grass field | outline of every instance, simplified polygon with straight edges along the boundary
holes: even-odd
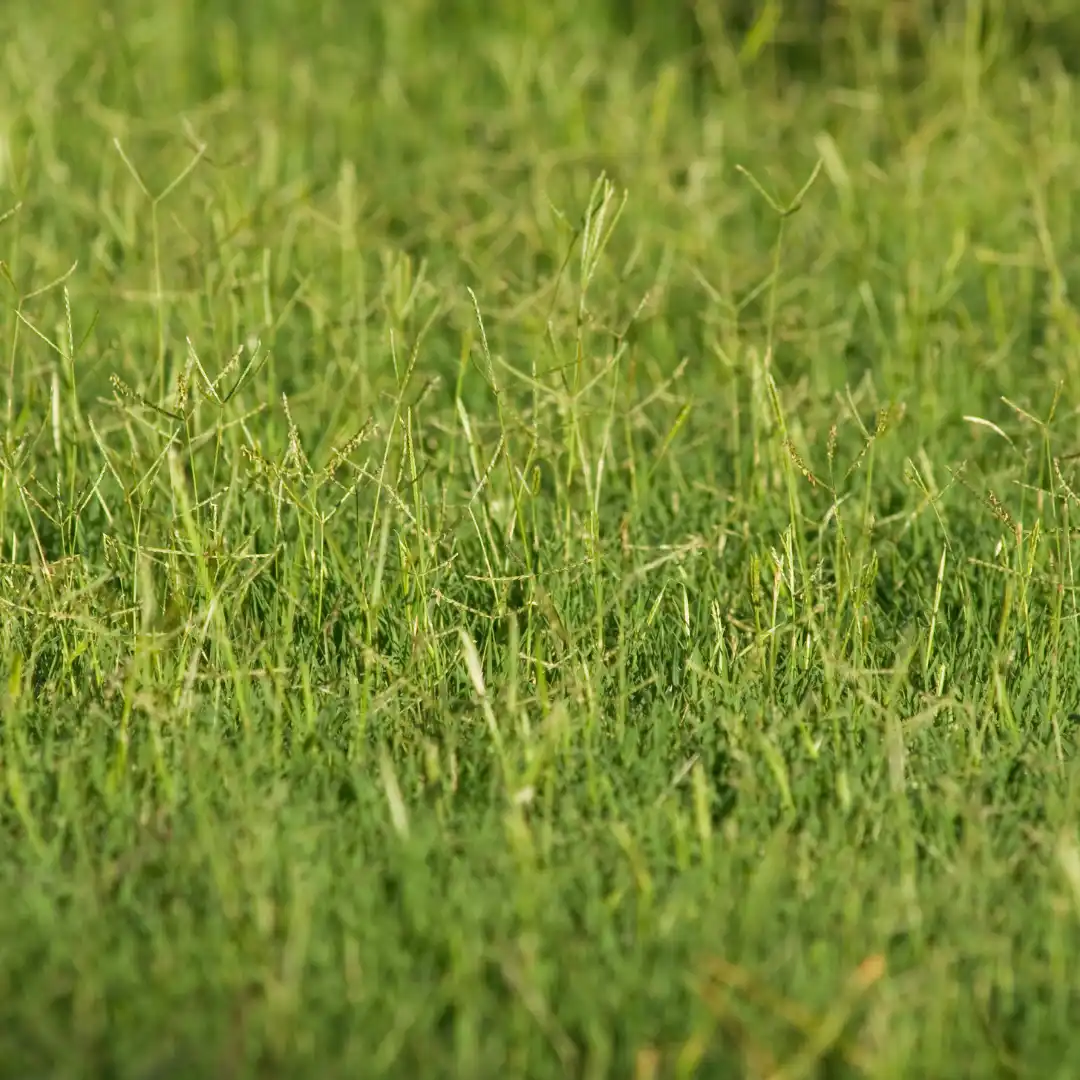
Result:
[[[1080,776],[1072,714],[1080,708],[1077,546],[1080,379],[1080,18],[1069,3],[968,0],[937,18],[917,2],[753,5],[724,24],[715,3],[573,0],[521,6],[427,0],[64,4],[10,0],[0,20],[0,1077],[66,1078],[822,1078],[1075,1077],[1080,1069]]]

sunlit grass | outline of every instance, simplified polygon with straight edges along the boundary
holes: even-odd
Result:
[[[741,22],[587,2],[495,15],[422,4],[166,8],[130,0],[109,15],[18,5],[0,18],[0,346],[0,1057],[16,1076],[786,1077],[1073,1076],[1080,871],[1072,713],[1079,704],[1074,547],[1080,323],[1077,313],[1075,82],[1065,66],[1070,18],[976,4],[940,24],[873,8],[814,33],[768,6]]]

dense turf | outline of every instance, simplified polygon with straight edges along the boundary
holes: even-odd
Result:
[[[0,15],[0,896],[0,1075],[17,1077],[627,1077],[1074,1077],[1080,1064],[1080,857],[1076,741],[1068,714],[1080,706],[1075,566],[1080,394],[1080,150],[1072,4],[967,3],[936,23],[914,3],[829,5],[831,22],[765,4],[725,27],[712,6],[556,0],[517,7],[417,0],[169,4],[124,0],[110,9],[13,0]]]

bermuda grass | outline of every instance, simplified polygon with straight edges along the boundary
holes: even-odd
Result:
[[[1062,1077],[1080,1069],[1080,793],[1073,713],[1080,709],[1076,528],[1080,488],[1080,131],[1073,4],[982,2],[721,5],[567,0],[525,6],[424,1],[11,3],[0,19],[0,1076],[27,1078],[747,1078]]]

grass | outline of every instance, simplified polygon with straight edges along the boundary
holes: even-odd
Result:
[[[399,0],[393,3],[60,5],[9,3],[0,17],[0,347],[0,1061],[17,1077],[748,1077],[1073,1077],[1079,1060],[1080,855],[1074,711],[1080,706],[1075,530],[1080,364],[1076,93],[1068,45],[1080,32],[1070,5],[970,2],[938,17],[901,3],[783,16],[769,3],[724,25],[712,7],[558,0],[521,8]]]

